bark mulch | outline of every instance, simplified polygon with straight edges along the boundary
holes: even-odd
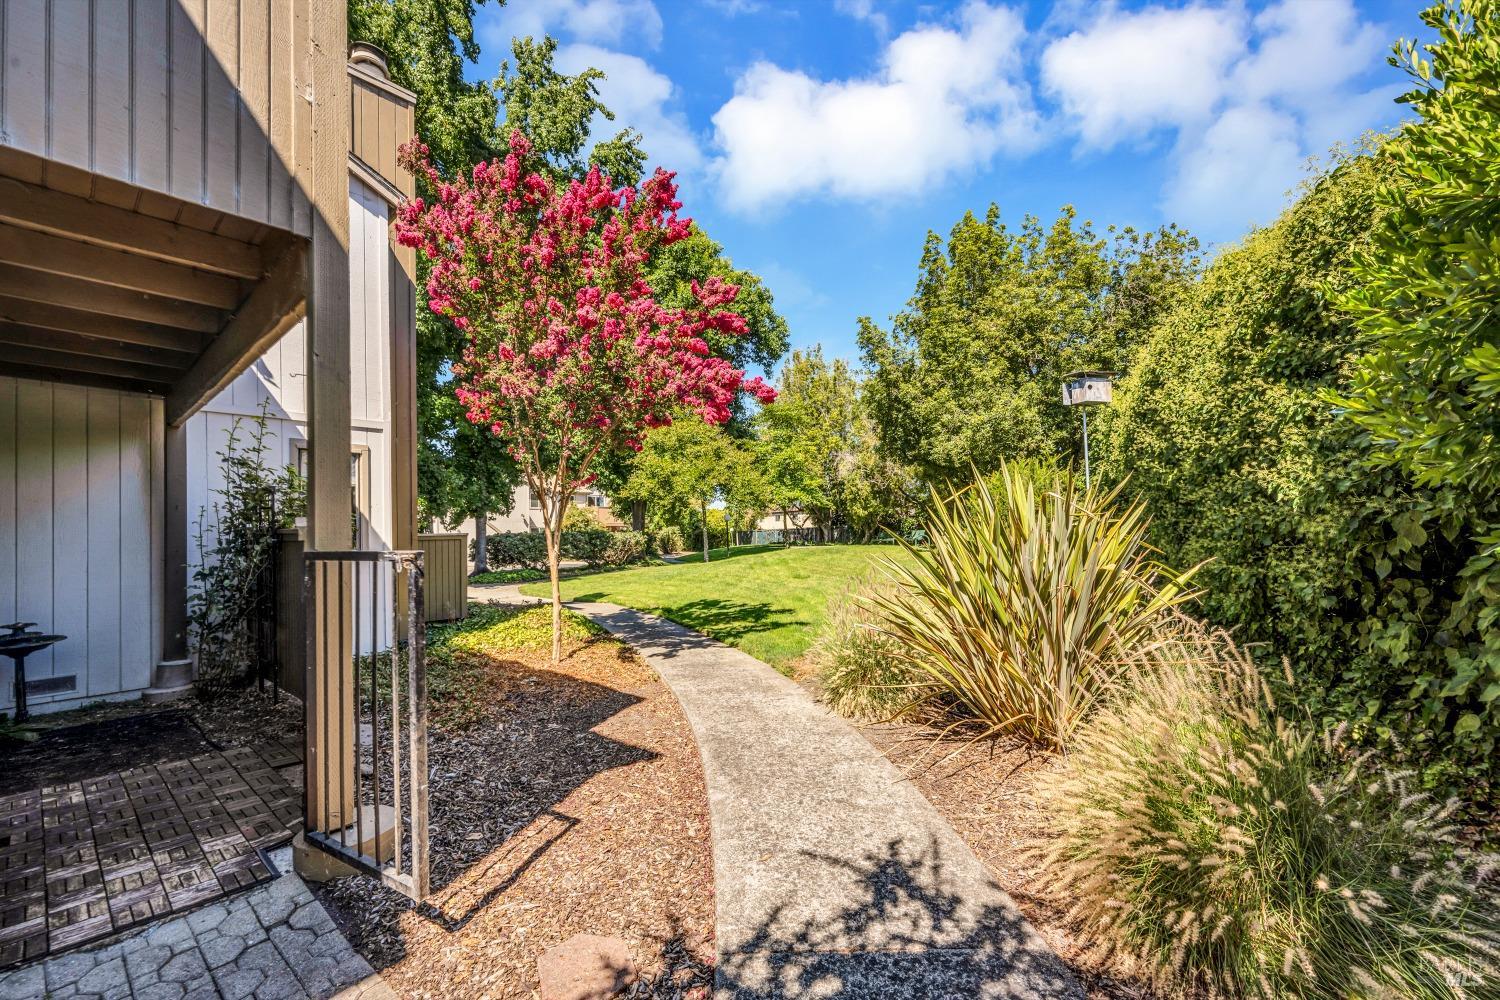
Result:
[[[341,879],[316,890],[352,942],[399,995],[420,998],[529,998],[537,995],[537,961],[542,953],[581,932],[626,940],[640,976],[626,997],[706,998],[712,979],[714,897],[706,793],[696,744],[678,704],[653,671],[625,647],[573,618],[561,665],[548,662],[549,610],[474,605],[466,623],[430,636],[433,727],[430,736],[433,898],[421,907],[365,878]]]
[[[946,817],[1048,943],[1079,977],[1090,1000],[1165,1000],[1145,985],[1103,969],[1083,956],[1078,941],[1062,921],[1064,910],[1031,890],[1036,870],[1024,853],[1046,836],[1046,816],[1035,794],[1035,780],[1051,759],[1031,750],[992,741],[970,742],[960,739],[934,741],[931,730],[915,724],[894,723],[866,726],[862,730],[872,743],[907,773],[927,799]]]

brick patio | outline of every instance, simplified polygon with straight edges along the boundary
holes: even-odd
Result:
[[[0,796],[0,968],[62,952],[212,901],[273,877],[258,852],[288,842],[301,818],[301,792],[292,779],[301,754],[293,745],[278,743],[252,749],[240,747]]]

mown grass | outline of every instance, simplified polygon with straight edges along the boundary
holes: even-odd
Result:
[[[800,547],[750,546],[712,551],[709,563],[689,559],[680,563],[580,576],[562,582],[564,600],[608,602],[655,613],[738,648],[784,671],[814,643],[827,621],[830,596],[844,590],[850,582],[868,576],[881,558],[905,558],[898,548],[878,545],[827,545]],[[524,594],[546,598],[549,588],[544,584],[527,584],[521,588]]]

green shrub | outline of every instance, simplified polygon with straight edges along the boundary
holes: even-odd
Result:
[[[1366,433],[1325,401],[1363,349],[1362,335],[1329,298],[1355,285],[1350,262],[1369,250],[1386,210],[1377,192],[1394,177],[1383,154],[1348,157],[1315,181],[1276,223],[1219,255],[1187,300],[1152,331],[1131,373],[1117,388],[1115,406],[1100,414],[1095,440],[1106,459],[1100,478],[1128,479],[1127,492],[1146,501],[1153,518],[1152,539],[1167,560],[1183,566],[1211,559],[1200,579],[1205,617],[1296,662],[1299,695],[1321,714],[1344,720],[1424,767],[1434,787],[1459,788],[1478,802],[1500,798],[1500,601],[1495,554],[1473,535],[1474,524],[1500,524],[1500,495],[1450,486],[1416,486],[1400,468],[1366,469],[1371,450]]]
[[[1112,680],[1120,654],[1149,639],[1165,614],[1193,596],[1186,586],[1191,573],[1176,574],[1157,564],[1145,539],[1149,521],[1140,502],[1115,511],[1117,492],[1083,491],[1067,476],[1052,493],[1038,494],[1029,478],[1002,467],[998,497],[982,478],[946,499],[935,492],[928,511],[927,545],[903,544],[911,559],[886,567],[897,587],[871,595],[868,605],[882,616],[881,629],[899,644],[902,654],[923,680],[922,696],[913,709],[945,702],[961,718],[979,722],[984,736],[1007,734],[1047,747],[1066,747],[1070,733]]]
[[[648,539],[646,533],[630,531],[612,532],[608,545],[603,554],[603,563],[610,566],[621,566],[640,561],[648,555]]]
[[[872,594],[894,590],[893,583],[867,581],[850,587],[830,600],[827,622],[808,654],[821,684],[824,699],[835,712],[850,718],[875,720],[893,717],[916,696],[917,679],[901,655],[896,641],[878,629],[879,616],[868,605]]]
[[[684,551],[686,547],[682,530],[675,526],[668,526],[657,531],[654,535],[654,544],[656,551],[662,554],[671,554]]]
[[[578,531],[602,530],[603,526],[593,508],[569,504],[564,511],[563,522],[563,532]]]
[[[518,567],[530,569],[541,569],[547,566],[546,540],[542,532],[507,532],[487,535],[487,551],[489,564],[493,567]]]
[[[1494,883],[1500,860],[1469,855],[1454,845],[1456,800],[1444,805],[1405,787],[1410,772],[1386,772],[1348,749],[1347,727],[1316,732],[1305,713],[1280,712],[1252,659],[1223,638],[1200,635],[1153,645],[1130,668],[1130,682],[1075,732],[1071,751],[1039,781],[1039,798],[1054,827],[1037,851],[1042,864],[1041,888],[1064,904],[1078,936],[1103,958],[1152,977],[1165,995],[1193,985],[1219,994],[1262,998],[1493,997],[1500,984],[1500,911]]]
[[[614,533],[601,527],[597,527],[569,530],[564,530],[561,535],[561,554],[563,558],[584,561],[591,569],[607,564],[607,555]]]
[[[274,543],[278,529],[291,526],[295,517],[305,512],[305,483],[291,467],[277,470],[266,463],[270,448],[267,412],[265,408],[249,419],[248,442],[242,439],[245,428],[238,417],[227,431],[223,448],[216,453],[224,484],[213,492],[209,508],[200,511],[194,540],[201,559],[193,572],[187,611],[188,636],[196,659],[196,683],[200,692],[216,696],[240,687],[253,675],[266,638],[263,629],[274,583]]]

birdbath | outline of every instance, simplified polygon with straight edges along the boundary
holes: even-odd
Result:
[[[14,679],[16,708],[14,717],[16,722],[26,721],[29,717],[26,701],[24,664],[27,656],[63,640],[66,636],[54,634],[43,634],[29,629],[37,623],[31,622],[17,622],[6,625],[0,625],[0,629],[9,629],[9,635],[0,636],[0,655],[9,656],[14,662],[15,675]]]

